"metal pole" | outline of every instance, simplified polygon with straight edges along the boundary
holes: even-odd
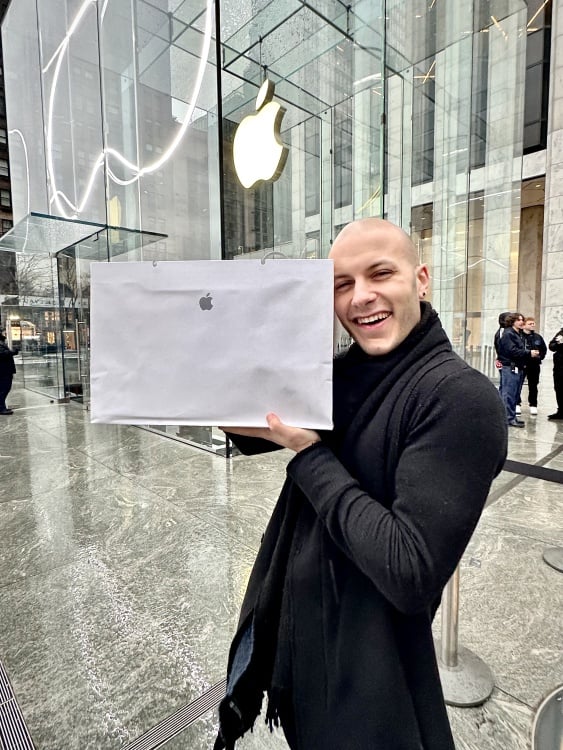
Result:
[[[448,668],[455,668],[458,664],[458,655],[459,597],[459,565],[443,591],[441,607],[441,637],[440,660],[443,665]]]
[[[438,665],[445,702],[449,705],[463,707],[477,706],[485,702],[490,696],[494,687],[494,678],[488,666],[477,656],[467,649],[458,645],[459,609],[459,565],[444,589],[441,605],[441,638],[436,645]]]
[[[557,547],[553,547],[545,550],[543,554],[543,560],[551,567],[560,572],[563,572],[563,548]]]

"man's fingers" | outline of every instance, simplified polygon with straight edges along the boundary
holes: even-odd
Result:
[[[265,416],[268,423],[269,429],[275,429],[280,426],[283,426],[283,424],[279,418],[275,413],[269,413]]]

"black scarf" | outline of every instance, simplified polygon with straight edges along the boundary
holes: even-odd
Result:
[[[277,646],[285,641],[278,636],[288,632],[287,582],[286,575],[300,510],[306,502],[302,492],[287,478],[267,528],[254,565],[241,611],[238,630],[230,648],[226,694],[219,706],[219,733],[213,750],[234,750],[236,740],[252,727],[261,709],[263,695],[266,691],[269,699],[266,722],[278,725],[278,711],[284,692],[290,667],[287,649]],[[418,362],[433,354],[437,346],[450,351],[451,346],[430,303],[421,302],[421,319],[404,341],[394,351],[379,357],[367,355],[356,343],[334,364],[334,431],[321,434],[323,439],[338,455],[350,442],[363,415],[372,418],[379,406],[402,375]]]
[[[333,370],[333,421],[334,427],[332,433],[322,433],[323,440],[332,445],[340,443],[359,409],[366,399],[385,378],[392,371],[413,352],[417,350],[417,346],[437,322],[438,316],[429,303],[421,302],[421,319],[402,343],[392,351],[382,356],[373,356],[366,353],[355,343],[343,354],[335,359]]]

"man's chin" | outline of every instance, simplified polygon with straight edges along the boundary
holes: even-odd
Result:
[[[357,337],[356,342],[365,353],[371,356],[381,356],[390,352],[394,347],[391,341],[380,339],[377,340],[373,339],[365,339],[361,337]]]

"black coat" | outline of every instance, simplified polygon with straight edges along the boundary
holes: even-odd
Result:
[[[14,360],[14,353],[5,342],[0,342],[0,377],[5,377],[13,375],[16,371]]]
[[[443,588],[457,566],[482,511],[492,480],[502,467],[506,454],[506,420],[504,408],[492,383],[454,354],[438,320],[417,347],[417,356],[388,373],[392,385],[381,401],[367,394],[341,441],[318,443],[296,455],[288,465],[285,493],[298,493],[300,510],[285,580],[284,601],[278,647],[290,662],[289,688],[297,733],[296,750],[453,750],[454,746],[443,699],[430,626]],[[248,622],[268,562],[260,552],[242,610],[241,623]],[[271,524],[266,531],[263,548],[268,551],[273,545]],[[343,388],[348,379],[339,378]]]
[[[505,366],[511,366],[515,365],[522,369],[532,360],[531,354],[527,351],[524,343],[523,336],[512,327],[501,330],[497,346],[497,353],[499,361]]]
[[[529,352],[534,349],[539,351],[539,357],[530,359],[527,364],[527,368],[534,366],[539,368],[547,353],[547,346],[542,336],[534,330],[529,333],[522,331],[522,338],[526,351]]]
[[[549,343],[549,349],[554,353],[553,356],[554,369],[558,372],[563,372],[563,343],[560,343],[556,340],[558,336],[563,336],[563,328],[561,328],[559,332],[555,335]]]

